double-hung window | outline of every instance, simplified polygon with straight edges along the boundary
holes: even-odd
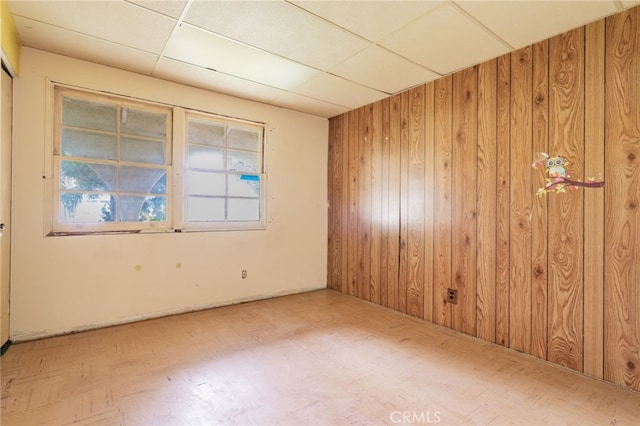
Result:
[[[255,229],[264,228],[264,167],[263,163],[264,125],[187,110],[176,115],[176,108],[131,99],[86,92],[60,86],[55,86],[54,128],[51,234],[158,230],[171,231],[177,230]],[[173,135],[173,128],[185,129],[184,135]],[[181,159],[180,164],[174,163],[173,158]]]
[[[54,173],[58,178],[54,198],[54,231],[92,230],[111,231],[167,227],[170,219],[170,204],[168,200],[171,172],[171,144],[172,112],[170,108],[149,105],[103,96],[98,96],[59,88],[56,92],[57,127],[54,152]]]
[[[187,229],[191,227],[208,228],[222,226],[256,226],[264,215],[262,209],[263,202],[262,197],[263,157],[262,152],[263,126],[225,120],[221,118],[192,113],[187,115],[187,125],[185,191],[185,225]]]

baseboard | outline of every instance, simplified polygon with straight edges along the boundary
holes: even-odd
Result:
[[[227,306],[263,300],[296,294],[326,289],[326,285],[322,285],[315,287],[309,287],[293,289],[289,289],[279,292],[253,295],[248,297],[229,300],[196,306],[162,311],[144,315],[128,317],[120,320],[101,323],[96,323],[68,329],[58,330],[46,330],[37,332],[16,334],[11,335],[12,342],[16,343],[35,340],[69,334],[74,334],[80,332],[126,324],[158,318],[211,309]]]

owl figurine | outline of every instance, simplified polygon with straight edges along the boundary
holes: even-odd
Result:
[[[563,157],[556,156],[558,157],[547,158],[546,163],[547,172],[550,178],[557,178],[561,177],[566,178],[568,177],[566,171],[565,167],[569,163],[565,161]]]

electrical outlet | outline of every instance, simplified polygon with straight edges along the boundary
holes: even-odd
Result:
[[[246,279],[247,277],[247,270],[242,270],[242,279]]]
[[[450,303],[457,304],[458,300],[458,291],[457,289],[449,288],[447,290],[447,302]]]

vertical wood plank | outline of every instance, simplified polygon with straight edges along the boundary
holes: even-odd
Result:
[[[496,311],[496,343],[508,347],[510,339],[509,335],[510,299],[509,293],[510,289],[510,246],[509,241],[510,207],[510,157],[511,71],[511,55],[507,54],[497,58],[496,137],[497,141],[496,152],[496,173],[497,177],[496,198],[497,209],[496,220]]]
[[[348,240],[349,232],[348,225],[349,203],[349,114],[342,114],[341,134],[340,138],[342,142],[341,145],[342,152],[340,157],[341,161],[342,181],[342,194],[341,203],[342,207],[341,218],[341,236],[342,246],[340,255],[341,269],[340,292],[348,294],[349,283],[348,272]]]
[[[605,287],[604,294],[605,314],[604,379],[634,390],[640,390],[640,285],[640,243],[640,132],[640,85],[637,78],[640,73],[640,8],[637,7],[606,18],[605,95],[606,102],[605,163]]]
[[[451,327],[451,306],[446,299],[447,289],[451,284],[451,244],[452,180],[451,164],[452,126],[452,114],[453,76],[446,76],[435,81],[435,116],[434,131],[435,139],[434,184],[434,261],[433,265],[434,283],[434,301],[433,322],[449,327]]]
[[[453,117],[452,162],[453,168],[452,189],[452,264],[453,286],[458,292],[458,303],[452,306],[452,328],[474,336],[476,329],[476,225],[477,215],[476,211],[477,167],[477,67],[471,67],[453,74]]]
[[[341,152],[339,146],[341,143],[341,132],[342,116],[330,118],[329,124],[328,159],[328,249],[327,256],[327,287],[335,290],[339,290],[339,252],[341,245],[339,228],[340,224],[341,210],[339,193],[341,195],[341,173],[337,171],[342,163],[338,157]]]
[[[359,128],[358,111],[353,110],[348,113],[348,185],[347,189],[348,195],[347,228],[347,294],[354,296],[356,293],[356,288],[358,277],[358,192],[359,153],[358,155]]]
[[[512,53],[511,58],[511,179],[510,204],[511,208],[510,233],[510,348],[530,354],[531,334],[531,225],[530,218],[533,192],[531,164],[533,156],[532,142],[532,50],[529,46]]]
[[[379,305],[381,300],[380,294],[381,282],[381,224],[382,219],[381,215],[382,211],[382,102],[377,102],[372,105],[372,116],[371,139],[372,148],[371,173],[371,236],[370,240],[371,246],[370,295],[370,301]]]
[[[531,291],[532,295],[531,354],[545,360],[547,356],[547,299],[548,295],[547,258],[548,197],[540,197],[536,196],[532,198],[533,210],[531,226],[532,240],[532,260]],[[541,152],[548,153],[549,111],[549,95],[548,40],[533,45],[533,155],[531,162]],[[541,170],[531,170],[534,174],[532,193],[545,184],[545,177]]]
[[[583,334],[583,189],[561,194],[549,194],[549,277],[548,360],[582,372]],[[584,148],[584,31],[582,27],[549,40],[550,95],[549,106],[550,156],[560,155],[571,163],[566,167],[572,178],[583,179]]]
[[[398,280],[399,276],[400,230],[400,184],[401,162],[400,148],[401,120],[401,95],[396,95],[389,98],[390,105],[389,138],[389,203],[388,226],[389,241],[388,248],[388,295],[389,307],[395,310],[399,310],[399,285]]]
[[[424,236],[425,198],[424,194],[425,178],[425,86],[421,85],[409,90],[409,120],[408,124],[409,138],[408,143],[408,169],[407,220],[408,281],[407,290],[407,313],[418,318],[423,318],[424,314]]]
[[[372,119],[372,106],[368,105],[358,109],[359,115],[359,135],[358,142],[359,146],[358,199],[358,275],[356,296],[365,300],[370,300],[371,251],[371,244],[370,240],[371,226],[371,155],[372,137],[371,133]]]
[[[584,197],[584,249],[584,373],[600,379],[603,379],[603,353],[604,339],[603,334],[604,306],[604,190],[585,190]],[[605,151],[604,139],[605,105],[604,95],[605,77],[604,61],[605,21],[602,19],[586,26],[585,47],[585,178],[593,177],[599,180],[603,180]]]
[[[382,198],[381,223],[381,257],[380,280],[380,304],[386,307],[390,307],[389,302],[389,274],[390,256],[396,255],[389,252],[389,206],[390,162],[390,133],[389,129],[390,115],[390,105],[389,98],[381,100],[382,118]]]
[[[424,284],[423,303],[424,311],[423,318],[428,321],[433,321],[433,307],[434,299],[433,294],[434,290],[433,281],[433,267],[434,257],[433,252],[434,228],[433,224],[434,212],[434,138],[435,106],[435,85],[432,81],[425,86],[425,183],[424,240],[424,257],[425,261],[424,274]]]
[[[336,122],[341,120],[339,116],[329,120],[328,160],[328,164],[327,177],[328,177],[327,186],[328,209],[327,216],[328,225],[327,246],[327,288],[335,289],[334,279],[334,259],[333,259],[336,243],[334,236],[335,225],[334,224],[334,210],[336,207],[333,202],[334,194],[336,190],[334,181],[335,147],[336,142],[335,135]]]
[[[477,206],[478,211],[477,230],[477,261],[476,292],[477,296],[476,315],[477,326],[476,331],[476,336],[484,340],[495,342],[496,330],[496,239],[497,231],[496,227],[497,209],[497,153],[496,149],[497,127],[496,117],[497,87],[497,60],[493,59],[478,66],[478,136],[477,159]]]
[[[398,293],[398,309],[400,312],[407,313],[407,294],[409,275],[409,268],[408,229],[408,209],[409,193],[408,188],[409,150],[410,137],[409,134],[409,92],[405,91],[400,94],[401,103],[400,126],[400,234],[400,240],[399,245],[400,249],[399,264]]]

